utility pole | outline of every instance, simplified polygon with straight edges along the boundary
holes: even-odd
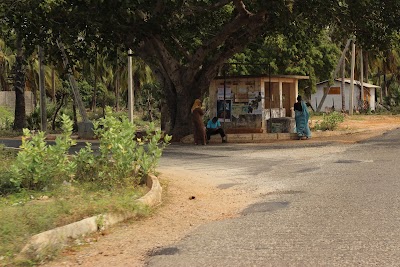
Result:
[[[133,57],[132,51],[133,50],[129,49],[128,54],[128,117],[130,122],[132,123],[133,121],[133,109],[134,97],[133,86],[132,67],[132,55]]]
[[[364,93],[363,82],[364,78],[363,61],[363,51],[361,47],[360,52],[360,75],[361,91],[361,108],[363,111],[364,107]]]
[[[346,111],[345,98],[345,64],[346,66],[345,61],[344,59],[342,62],[342,66],[341,83],[341,91],[342,107],[342,112],[344,112]]]
[[[355,41],[352,41],[352,52],[351,57],[352,55],[351,64],[351,78],[350,85],[349,110],[349,115],[353,115],[354,95],[354,76],[355,58]]]
[[[43,50],[41,46],[38,47],[39,65],[39,78],[40,98],[40,105],[41,125],[41,129],[43,132],[47,131],[47,122],[46,101],[46,97],[45,82],[45,78],[43,62],[44,61]]]

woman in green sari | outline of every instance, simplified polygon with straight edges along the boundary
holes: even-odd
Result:
[[[295,116],[296,126],[296,131],[298,136],[300,140],[311,138],[311,133],[308,122],[309,120],[309,112],[307,107],[305,101],[303,101],[300,95],[297,98],[298,103],[297,101],[294,105]]]

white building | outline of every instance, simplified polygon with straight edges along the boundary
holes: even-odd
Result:
[[[364,92],[364,101],[361,101],[361,85],[360,81],[354,80],[353,108],[356,110],[361,109],[363,103],[372,110],[375,110],[375,101],[376,89],[381,87],[371,84],[363,82]],[[322,106],[320,111],[332,110],[341,111],[342,109],[341,81],[342,79],[335,79],[334,84],[330,86],[329,92]],[[324,81],[317,84],[316,93],[312,94],[310,103],[315,111],[323,97],[325,90],[329,88],[328,81]],[[350,98],[350,79],[345,79],[345,86],[344,90],[345,98],[345,108],[347,112],[349,110]]]

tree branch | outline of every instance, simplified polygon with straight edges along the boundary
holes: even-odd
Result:
[[[179,80],[180,75],[176,75],[182,68],[178,61],[173,57],[159,37],[155,35],[149,35],[141,45],[138,51],[142,56],[147,58],[156,57],[159,64],[158,66],[160,70],[168,74],[172,82],[176,85],[181,83],[180,78]]]
[[[241,15],[249,16],[254,14],[252,14],[252,13],[247,10],[244,3],[242,2],[244,1],[238,0],[234,0],[233,2],[236,8]]]
[[[184,48],[180,42],[175,36],[171,36],[171,37],[174,42],[176,46],[183,55],[188,61],[190,61],[192,57],[188,51],[184,49]]]
[[[210,55],[212,51],[215,51],[219,46],[223,45],[229,49],[233,51],[238,51],[245,45],[239,45],[239,50],[235,47],[241,43],[247,43],[248,39],[242,39],[246,37],[239,36],[243,31],[246,35],[251,36],[261,31],[261,25],[265,23],[267,11],[265,10],[258,13],[254,15],[241,15],[237,16],[234,20],[229,23],[213,38],[209,42],[205,44],[201,47],[194,53],[192,62],[190,68],[191,70],[195,71],[201,67],[204,63],[206,57]],[[232,40],[228,43],[227,40]],[[233,55],[235,53],[229,53]]]

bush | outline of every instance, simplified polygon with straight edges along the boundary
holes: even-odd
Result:
[[[3,146],[5,145],[0,144],[0,195],[4,195],[18,191],[18,189],[10,180],[11,174],[12,176],[10,169],[9,171],[9,167],[15,158],[17,154],[17,151],[13,149],[8,149]]]
[[[14,117],[13,113],[10,110],[10,109],[4,107],[0,107],[0,130],[11,130],[13,125]]]
[[[153,123],[148,124],[146,134],[140,139],[136,139],[136,125],[129,122],[126,116],[120,118],[112,116],[112,108],[107,108],[106,117],[94,122],[94,132],[100,139],[99,153],[95,155],[89,143],[74,156],[69,156],[68,151],[75,141],[71,138],[73,123],[67,115],[62,115],[62,123],[63,134],[56,139],[54,145],[47,145],[44,132],[39,131],[36,135],[32,135],[28,129],[24,129],[24,134],[20,151],[11,167],[10,178],[1,179],[4,186],[11,184],[16,188],[21,188],[29,190],[42,190],[51,189],[65,181],[95,182],[99,186],[110,188],[116,186],[125,187],[138,185],[149,172],[154,172],[163,149],[167,146],[172,137],[167,135],[163,137],[160,130],[156,130]]]
[[[73,123],[68,116],[63,115],[62,119],[63,123],[63,132],[62,136],[57,137],[55,141],[55,145],[50,146],[46,144],[45,137],[45,132],[39,131],[37,135],[32,135],[28,129],[24,129],[21,148],[22,149],[18,154],[14,164],[10,167],[12,176],[10,180],[15,186],[30,190],[43,190],[49,187],[54,187],[70,177],[74,171],[75,165],[68,158],[68,150],[76,142],[71,138]]]
[[[138,184],[142,178],[146,176],[149,172],[154,171],[163,150],[172,138],[167,135],[163,138],[160,130],[156,130],[154,124],[150,123],[146,131],[146,135],[141,139],[136,139],[136,134],[137,128],[135,124],[130,123],[127,117],[123,116],[119,118],[113,116],[111,108],[107,108],[106,117],[94,122],[94,131],[100,141],[99,154],[94,156],[90,143],[76,155],[77,174],[76,179],[81,180],[87,180],[88,174],[92,174],[89,179],[106,187],[121,186],[133,186]]]
[[[38,107],[35,107],[31,114],[27,116],[27,125],[28,129],[35,130],[41,129],[41,121],[40,106],[36,106]],[[52,119],[55,113],[57,107],[56,103],[50,102],[48,101],[46,105],[46,110],[47,124],[50,129],[49,125],[51,125]]]
[[[329,130],[334,130],[338,127],[339,123],[344,121],[344,115],[338,112],[335,111],[329,114],[323,114],[323,120],[320,124],[318,120],[315,124],[315,130],[324,130],[322,131]]]

